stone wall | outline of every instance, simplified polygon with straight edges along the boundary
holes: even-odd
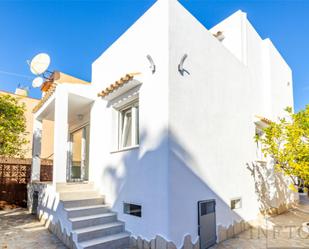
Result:
[[[49,231],[56,235],[60,241],[61,241],[70,249],[75,249],[77,248],[74,241],[73,240],[73,236],[71,232],[69,236],[64,228],[63,230],[59,221],[58,222],[54,224],[51,222],[49,223],[47,227],[48,227]]]
[[[287,212],[290,209],[296,207],[299,201],[298,200],[290,203],[283,203],[278,206],[280,207],[274,208],[274,207],[266,209],[260,211],[261,215],[274,216]]]
[[[131,237],[130,240],[130,248],[128,249],[177,249],[176,245],[172,242],[166,240],[160,236],[155,236],[157,237],[149,241],[145,240],[140,237],[134,238],[136,237]],[[181,248],[182,249],[200,249],[199,242],[199,240],[195,243],[192,242],[191,237],[190,235],[186,235],[184,239],[184,242]]]
[[[234,222],[234,224],[227,227],[226,227],[219,225],[218,228],[218,243],[228,239],[234,238],[234,237],[242,232],[251,228],[251,226],[249,222],[242,221],[240,222]]]
[[[35,194],[35,192],[38,192],[38,198],[37,203],[34,204],[38,206],[39,206],[43,199],[45,194],[45,191],[48,185],[51,185],[51,183],[36,182],[32,182],[27,184],[27,205],[28,211],[32,213],[33,214],[38,214],[36,209],[34,205],[33,206],[35,200],[33,198]]]
[[[51,187],[52,183],[34,182],[27,185],[28,201],[27,203],[28,209],[32,214],[36,214],[41,223],[46,227],[54,234],[58,237],[58,239],[64,243],[68,248],[72,249],[76,249],[75,243],[73,240],[73,235],[66,230],[61,224],[59,220],[61,218],[62,207],[57,206],[56,210],[52,210],[56,206],[49,207],[48,204],[47,199],[53,199],[54,197],[47,188]],[[33,199],[34,194],[37,190],[38,198],[37,201]],[[60,218],[56,220],[53,211],[57,213],[57,218]],[[33,206],[37,205],[37,209]],[[54,219],[50,219],[53,215]],[[45,215],[47,211],[48,215]]]

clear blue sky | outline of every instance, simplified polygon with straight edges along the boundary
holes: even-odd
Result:
[[[155,1],[151,0],[125,0],[93,1],[0,1],[0,90],[14,91],[19,83],[25,86],[30,86],[33,78],[25,61],[40,52],[48,52],[51,56],[52,62],[50,68],[62,71],[89,81],[91,80],[91,63],[140,17]],[[249,19],[262,38],[270,38],[293,70],[294,78],[294,93],[295,109],[299,110],[309,103],[309,1],[279,0],[268,1],[238,0],[179,0],[206,28],[210,28],[239,9],[247,12]],[[30,89],[30,96],[40,98],[39,89]],[[24,75],[30,78],[4,74],[3,71]]]

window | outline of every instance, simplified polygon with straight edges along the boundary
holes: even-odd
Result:
[[[118,134],[118,149],[122,149],[138,145],[139,143],[139,110],[138,101],[136,101],[118,110],[119,111],[118,124],[119,131]]]
[[[235,198],[231,200],[231,204],[230,205],[232,210],[235,209],[240,209],[242,206],[242,202],[241,198]]]
[[[124,203],[123,206],[123,211],[126,215],[127,214],[135,216],[140,217],[142,216],[142,209],[141,205],[139,205],[128,203]]]

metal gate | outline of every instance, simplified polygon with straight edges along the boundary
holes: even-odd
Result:
[[[198,232],[200,240],[200,249],[204,249],[208,248],[216,243],[217,236],[216,235],[216,213],[215,208],[216,204],[215,200],[206,200],[204,201],[199,201],[198,204]]]

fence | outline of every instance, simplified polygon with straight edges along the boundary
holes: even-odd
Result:
[[[27,203],[27,184],[30,180],[31,172],[31,159],[4,158],[0,158],[0,200],[2,200],[22,206],[26,207]],[[40,181],[52,181],[52,168],[53,160],[41,160],[41,168]]]

